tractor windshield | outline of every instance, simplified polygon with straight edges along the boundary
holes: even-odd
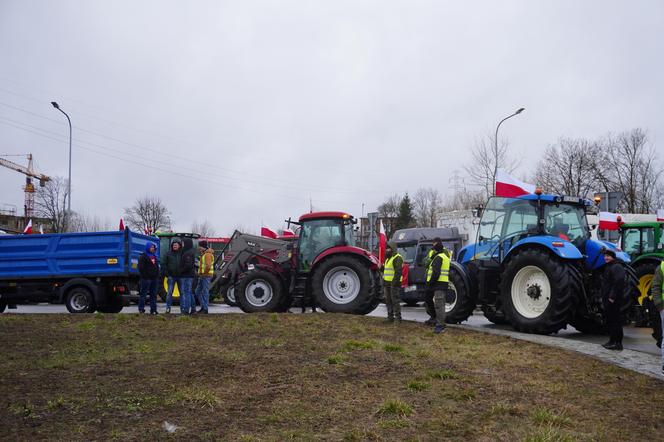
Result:
[[[478,242],[497,241],[505,238],[509,236],[514,236],[520,233],[526,233],[529,229],[533,229],[537,228],[537,222],[538,218],[536,204],[532,201],[511,198],[493,197],[488,201],[487,206],[483,212],[478,231]]]
[[[559,205],[546,205],[544,213],[545,221],[545,232],[549,234],[571,242],[584,241],[590,237],[589,229],[586,218],[585,210],[583,206],[577,205],[567,205],[561,204]]]
[[[623,231],[622,244],[622,249],[627,253],[631,255],[638,255],[646,253],[654,253],[658,245],[655,242],[655,233],[654,228],[650,227],[648,228],[628,228]]]
[[[308,271],[316,257],[325,250],[337,246],[347,244],[347,233],[352,238],[352,226],[349,231],[341,219],[318,219],[304,222],[300,230],[299,243],[299,253],[298,266],[300,271]]]

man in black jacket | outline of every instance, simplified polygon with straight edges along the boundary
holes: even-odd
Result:
[[[180,239],[175,238],[171,244],[171,248],[167,253],[163,254],[162,267],[164,275],[167,279],[167,286],[166,313],[170,313],[172,304],[172,297],[176,283],[181,297],[182,295],[182,282],[180,281],[182,252],[182,244]]]
[[[183,240],[183,244],[179,272],[181,284],[180,287],[180,308],[182,314],[194,314],[196,311],[196,306],[192,289],[194,278],[196,274],[195,267],[195,252],[193,246],[193,242],[191,238],[185,237]]]
[[[139,306],[138,304],[139,313],[145,313],[145,306],[146,296],[149,295],[150,299],[150,313],[156,316],[157,312],[156,297],[160,270],[159,261],[156,255],[156,245],[150,242],[146,243],[146,251],[139,256],[138,269],[140,277],[139,288]]]
[[[605,249],[602,251],[606,263],[607,263],[601,285],[601,292],[604,310],[606,327],[609,334],[609,341],[602,346],[607,349],[619,351],[623,349],[622,343],[623,337],[622,320],[620,312],[625,296],[625,271],[621,262],[617,259],[614,250]]]

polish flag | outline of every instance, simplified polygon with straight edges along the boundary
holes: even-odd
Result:
[[[33,232],[32,223],[32,219],[30,219],[28,223],[24,229],[23,234],[32,234]]]
[[[282,232],[282,236],[287,237],[294,237],[295,235],[295,234],[292,230],[288,229],[284,229]]]
[[[44,234],[43,224],[40,224],[39,228],[39,232],[40,234]]]
[[[658,209],[657,212],[657,221],[660,222],[664,222],[664,209]]]
[[[269,228],[265,227],[261,227],[261,236],[267,237],[270,238],[277,239],[278,235],[274,231]]]
[[[618,230],[622,223],[622,219],[620,215],[609,212],[599,212],[599,224],[598,228],[602,230],[607,230],[614,231]]]
[[[120,220],[119,226],[119,230],[121,231],[125,230],[125,226],[122,217]]]
[[[403,263],[402,270],[402,276],[401,287],[405,288],[409,286],[408,285],[409,267],[407,263]]]
[[[144,234],[149,235],[151,234],[151,230],[146,223],[144,226]]]
[[[498,170],[496,175],[495,190],[495,195],[499,197],[506,197],[511,198],[518,197],[523,195],[535,193],[536,186],[535,185],[523,182],[515,178],[501,170]]]
[[[385,259],[385,255],[387,243],[387,239],[385,229],[382,220],[380,220],[379,235],[379,254],[378,258],[380,263],[383,264]]]

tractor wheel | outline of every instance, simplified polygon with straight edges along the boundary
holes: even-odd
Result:
[[[446,298],[445,309],[446,312],[445,317],[445,323],[457,324],[466,320],[472,315],[476,305],[474,300],[470,297],[469,289],[466,285],[462,276],[456,268],[450,267],[450,280]]]
[[[3,313],[5,310],[7,306],[7,303],[3,302],[0,302],[0,313]]]
[[[68,292],[65,302],[67,310],[71,313],[93,313],[95,310],[95,304],[93,295],[86,287],[75,287]]]
[[[536,249],[526,249],[517,252],[507,264],[504,271],[501,284],[501,295],[503,303],[503,310],[508,321],[515,329],[522,332],[544,334],[554,333],[565,327],[571,312],[575,305],[574,297],[580,292],[580,288],[572,273],[571,265],[560,261],[547,252]]]
[[[593,319],[583,316],[578,315],[574,315],[569,321],[569,325],[573,327],[578,331],[582,333],[587,334],[601,335],[606,334],[607,331],[605,325],[601,322],[594,321]]]
[[[325,260],[313,270],[311,289],[317,305],[326,312],[339,313],[366,314],[373,310],[377,305],[378,298],[372,291],[371,272],[366,263],[355,257],[346,255],[337,255]]]
[[[231,284],[229,284],[229,285],[226,289],[224,295],[224,302],[228,305],[234,307],[238,306],[235,295],[235,286]]]
[[[652,298],[649,292],[657,265],[655,262],[640,262],[633,267],[635,276],[638,280],[638,290],[637,299],[634,300],[634,312],[633,316],[636,327],[648,327],[654,325],[648,313],[653,307],[652,302]]]
[[[234,293],[237,304],[245,313],[266,312],[271,312],[282,311],[282,307],[284,303],[285,293],[282,282],[275,274],[265,270],[254,270],[244,275],[240,280]]]
[[[504,313],[500,307],[500,303],[497,301],[497,305],[491,305],[485,304],[481,307],[485,317],[491,322],[498,325],[508,324],[507,320]]]

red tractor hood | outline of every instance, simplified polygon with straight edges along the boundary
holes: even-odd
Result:
[[[312,265],[316,265],[320,261],[325,258],[332,255],[344,253],[345,254],[353,254],[361,256],[370,261],[372,269],[377,269],[379,266],[379,261],[377,257],[370,252],[364,249],[358,247],[350,246],[338,246],[327,249],[317,256]]]

